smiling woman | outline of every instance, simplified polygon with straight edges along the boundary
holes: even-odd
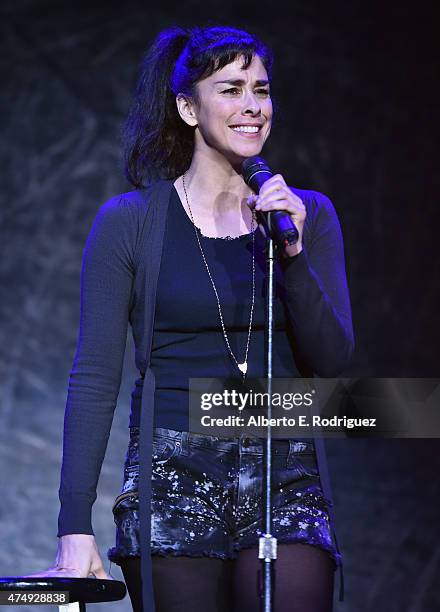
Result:
[[[191,96],[180,92],[176,95],[176,102],[179,115],[186,124],[194,129],[193,153],[191,166],[184,175],[187,179],[187,184],[190,189],[201,162],[207,172],[218,174],[222,167],[227,177],[231,168],[237,180],[235,192],[240,194],[240,198],[243,202],[250,192],[241,175],[241,165],[244,159],[259,154],[270,133],[273,109],[269,91],[269,83],[267,71],[259,55],[253,55],[248,62],[241,56],[196,84]],[[204,191],[205,197],[199,192],[192,207],[193,214],[203,235],[211,237],[232,236],[249,231],[253,214],[243,206],[241,225],[237,228],[238,217],[235,213],[227,214],[229,207],[224,200],[217,204],[212,199],[212,192],[199,187],[198,191]],[[181,180],[177,180],[175,186],[184,203],[186,199]],[[208,181],[214,180],[214,176],[205,175]],[[187,204],[185,208],[191,217]],[[221,210],[214,211],[221,206]]]
[[[115,499],[116,546],[108,550],[108,558],[121,566],[135,612],[256,611],[260,604],[258,545],[262,534],[263,440],[250,435],[232,436],[226,425],[224,438],[189,431],[189,378],[261,378],[265,376],[265,238],[257,228],[255,211],[283,210],[290,214],[300,236],[291,250],[280,251],[275,266],[273,377],[287,378],[308,375],[337,376],[348,364],[354,346],[340,226],[332,202],[321,193],[289,187],[280,173],[265,182],[257,198],[244,180],[240,170],[244,159],[259,154],[270,133],[273,113],[270,91],[272,54],[254,35],[230,27],[174,28],[161,32],[147,52],[125,129],[126,175],[136,190],[114,197],[99,209],[85,248],[81,281],[81,315],[79,341],[69,382],[60,491],[59,548],[53,573],[70,567],[76,577],[103,571],[91,523],[91,513],[120,385],[128,322],[133,328],[136,365],[140,373],[132,395],[129,444],[125,460],[122,491]],[[342,562],[329,522],[331,501],[316,443],[291,440],[286,429],[285,439],[273,441],[273,535],[278,541],[275,599],[276,612],[329,612],[332,608],[334,570]]]

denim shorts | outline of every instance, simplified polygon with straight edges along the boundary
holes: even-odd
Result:
[[[264,531],[263,500],[264,439],[251,437],[223,438],[161,428],[153,431],[151,526],[151,555],[178,555],[234,559],[241,549],[258,546],[258,539]],[[272,439],[272,493],[273,523],[272,534],[280,544],[301,542],[317,546],[327,551],[337,566],[341,564],[341,558],[333,543],[329,524],[328,505],[332,502],[324,498],[321,489],[313,441]],[[124,468],[122,492],[117,496],[112,509],[116,526],[116,546],[107,551],[108,559],[118,565],[123,558],[141,555],[140,541],[138,484],[139,480],[139,427],[132,427]]]

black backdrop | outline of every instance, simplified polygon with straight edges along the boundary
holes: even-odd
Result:
[[[439,369],[437,210],[439,144],[436,116],[438,104],[438,21],[435,11],[422,3],[293,1],[288,3],[194,2],[177,3],[4,0],[0,8],[2,49],[0,69],[4,107],[0,148],[3,184],[1,210],[2,277],[1,326],[0,482],[8,493],[10,505],[0,509],[10,550],[0,552],[0,574],[35,571],[52,559],[55,542],[58,476],[66,382],[75,347],[79,309],[79,275],[83,244],[98,206],[114,194],[131,189],[121,174],[119,129],[128,107],[142,53],[159,30],[170,25],[231,24],[258,33],[275,51],[274,91],[281,109],[264,153],[270,163],[291,185],[322,191],[332,199],[342,224],[357,346],[355,360],[346,375],[436,377]],[[439,557],[432,542],[438,488],[439,446],[437,440],[357,440],[328,442],[342,546],[346,552],[347,600],[340,610],[432,610],[440,601],[433,580],[439,569]],[[129,394],[134,374],[130,347],[116,417],[100,483],[101,493],[94,513],[106,523],[97,527],[103,554],[113,534],[108,505],[119,490],[121,458],[125,447]],[[111,605],[116,610],[129,610],[128,601]],[[16,463],[15,478],[11,478],[11,461]],[[30,484],[29,468],[36,470]]]

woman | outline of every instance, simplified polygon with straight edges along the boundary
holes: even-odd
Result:
[[[285,210],[291,215],[300,235],[297,244],[280,253],[275,267],[276,283],[273,375],[278,378],[309,375],[336,376],[347,366],[354,346],[341,235],[334,207],[321,193],[290,188],[279,173],[265,183],[257,198],[243,180],[240,167],[245,158],[259,154],[270,133],[273,111],[270,90],[272,57],[269,50],[256,37],[233,28],[187,29],[173,28],[161,33],[146,55],[127,129],[127,175],[136,190],[110,200],[100,208],[86,244],[81,281],[81,320],[78,346],[71,374],[65,420],[63,465],[60,491],[59,548],[53,572],[62,575],[109,577],[104,570],[91,527],[91,510],[119,389],[128,321],[132,326],[140,378],[132,395],[129,448],[126,457],[123,488],[113,507],[117,531],[116,547],[108,551],[109,558],[121,566],[135,611],[153,609],[153,588],[156,611],[192,610],[258,610],[258,537],[262,529],[261,496],[263,440],[251,437],[236,438],[203,436],[188,431],[188,381],[190,377],[264,377],[264,344],[265,240],[256,223],[255,211]],[[274,535],[278,540],[276,571],[275,610],[331,611],[334,570],[341,558],[331,538],[328,516],[330,501],[321,486],[313,441],[303,442],[274,439]]]

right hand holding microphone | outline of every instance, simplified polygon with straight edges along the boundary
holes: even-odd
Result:
[[[70,535],[61,536],[58,541],[58,548],[54,566],[53,566],[42,572],[25,576],[28,577],[49,577],[62,578],[66,577],[87,578],[91,575],[99,579],[115,580],[104,569],[102,560],[98,550],[94,536],[86,534],[68,534]]]
[[[285,212],[289,214],[296,229],[297,233],[297,239],[294,245],[278,245],[283,255],[291,256],[300,253],[302,249],[302,241],[303,231],[306,215],[306,209],[303,202],[290,188],[286,183],[282,175],[277,174],[266,180],[259,190],[259,195],[253,195],[248,198],[247,203],[250,208],[265,213],[280,211]]]
[[[264,160],[257,155],[244,160],[242,166],[242,172],[245,182],[253,190],[255,195],[250,197],[247,202],[249,206],[257,211],[257,219],[266,237],[271,236],[276,247],[280,249],[282,256],[287,257],[299,254],[302,249],[302,233],[306,214],[306,210],[303,202],[288,186],[281,174],[274,175]]]

